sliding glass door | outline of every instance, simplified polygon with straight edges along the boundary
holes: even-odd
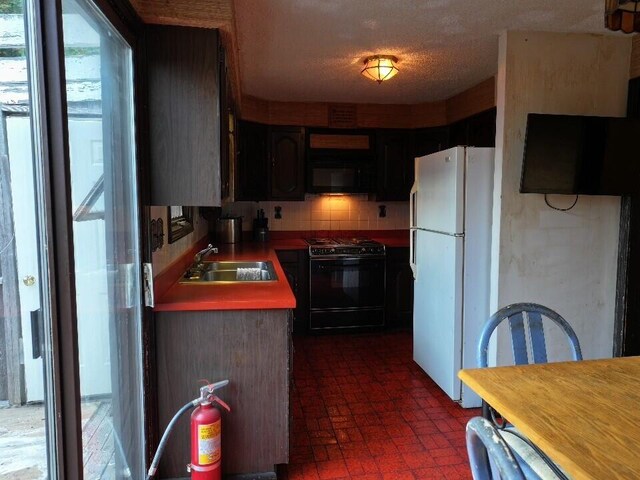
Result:
[[[142,318],[141,267],[135,145],[132,48],[90,0],[63,0],[63,26],[67,103],[73,238],[81,405],[83,420],[82,434],[84,478],[142,478],[144,470],[144,444],[141,322]]]
[[[0,427],[0,478],[40,479],[56,477],[57,452],[55,402],[56,393],[53,380],[53,353],[47,227],[49,204],[46,196],[44,166],[45,145],[42,127],[41,91],[39,80],[43,70],[38,55],[38,38],[33,4],[20,0],[0,0]]]

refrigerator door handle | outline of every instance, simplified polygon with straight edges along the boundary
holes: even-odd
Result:
[[[417,191],[418,193],[417,184],[417,180],[413,185],[410,192],[410,227],[417,227]]]
[[[417,279],[416,251],[416,246],[417,234],[415,228],[417,225],[417,180],[411,188],[410,197],[410,266],[413,274],[413,278]]]
[[[410,267],[412,271],[414,280],[417,278],[417,272],[416,251],[416,245],[415,245],[417,238],[417,229],[410,229]]]

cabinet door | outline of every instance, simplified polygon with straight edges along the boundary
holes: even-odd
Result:
[[[180,205],[221,206],[220,171],[220,126],[219,93],[218,36],[217,30],[185,27],[161,26],[148,26],[145,31],[147,62],[149,112],[149,137],[151,185],[151,205]]]
[[[414,165],[411,146],[411,131],[395,130],[379,130],[377,134],[377,156],[378,160],[377,181],[377,200],[408,200],[414,177]]]
[[[468,145],[479,147],[495,147],[496,121],[496,108],[481,113],[467,119],[468,125]]]
[[[306,333],[307,329],[309,313],[308,300],[308,257],[305,251],[288,250],[276,252],[290,287],[296,299],[296,307],[293,313],[293,332],[296,334]]]
[[[239,143],[237,155],[236,196],[236,200],[244,200],[257,201],[266,200],[268,196],[267,180],[268,170],[268,127],[260,124],[241,120],[238,124],[238,139]]]
[[[302,128],[272,128],[270,132],[270,149],[271,161],[270,184],[270,198],[276,200],[304,200],[304,134]]]
[[[446,149],[449,143],[449,131],[448,127],[434,127],[432,128],[424,128],[416,130],[414,136],[414,148],[413,157],[420,157]]]
[[[412,324],[413,308],[413,294],[414,288],[413,277],[409,262],[409,248],[393,248],[387,250],[387,269],[386,292],[386,325],[390,328],[411,328]]]

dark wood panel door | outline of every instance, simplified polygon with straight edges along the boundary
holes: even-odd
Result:
[[[145,32],[145,37],[147,56],[150,166],[151,176],[151,205],[184,205],[221,206],[220,175],[220,134],[218,34],[216,30],[196,28],[165,26],[148,26]]]
[[[304,200],[304,131],[300,128],[277,128],[273,127],[270,131],[270,152],[271,160],[270,183],[270,198],[276,200]]]
[[[260,124],[241,120],[238,124],[238,142],[236,188],[236,200],[262,201],[268,199],[268,185],[267,180],[269,171],[268,154],[268,127]]]
[[[413,154],[414,158],[423,156],[443,150],[447,148],[449,144],[449,127],[433,127],[431,128],[424,128],[415,130],[414,135],[414,149]]]
[[[386,287],[386,303],[385,307],[386,323],[387,327],[392,328],[400,328],[407,329],[412,327],[414,288],[413,275],[409,263],[409,248],[389,248],[387,252]]]
[[[408,200],[414,177],[414,164],[411,145],[411,132],[406,130],[379,130],[376,139],[378,166],[377,177],[377,200],[399,201]]]
[[[277,251],[279,260],[296,299],[296,307],[293,311],[292,318],[293,316],[292,326],[294,334],[302,334],[306,333],[308,329],[309,309],[309,283],[308,260],[308,255],[306,251],[291,250]]]

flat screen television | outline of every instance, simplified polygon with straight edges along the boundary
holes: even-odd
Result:
[[[625,195],[640,191],[640,119],[542,114],[531,113],[528,116],[520,189],[521,193],[582,194],[590,195]]]

